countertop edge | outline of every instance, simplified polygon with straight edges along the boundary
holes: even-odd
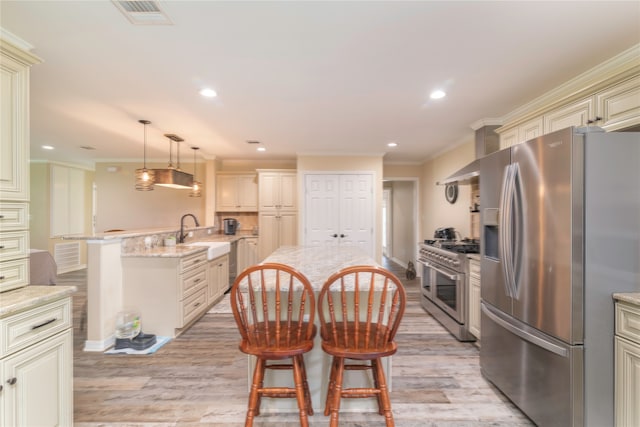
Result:
[[[32,285],[28,285],[24,287],[0,293],[0,319],[19,312],[63,298],[76,292],[77,286],[62,286],[52,285],[48,286]]]
[[[635,305],[640,306],[640,292],[634,292],[630,293],[615,293],[613,294],[613,298],[615,301],[619,301],[629,303]]]

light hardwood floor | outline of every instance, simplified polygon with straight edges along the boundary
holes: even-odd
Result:
[[[80,327],[81,312],[86,299],[86,270],[59,275],[59,284],[75,284],[79,289],[74,298],[74,426],[79,427],[114,426],[201,427],[243,427],[247,400],[247,357],[237,349],[238,333],[231,314],[207,314],[185,333],[164,346],[155,354],[142,356],[110,355],[82,350],[86,336]],[[399,349],[393,360],[391,402],[397,427],[466,427],[489,426],[496,427],[533,426],[527,418],[480,375],[478,348],[473,344],[458,342],[419,306],[419,280],[406,281],[402,268],[392,263],[385,265],[403,280],[409,296],[409,304],[397,337]],[[385,426],[383,418],[375,413],[345,413],[340,415],[340,425],[346,427]],[[299,425],[297,414],[263,414],[256,419],[255,427]],[[328,426],[328,418],[322,415],[322,408],[314,408],[316,412],[310,419],[311,426]],[[149,296],[149,303],[153,305],[153,295]]]

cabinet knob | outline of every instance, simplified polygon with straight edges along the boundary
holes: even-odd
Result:
[[[331,234],[331,237],[336,238],[339,236],[337,234],[333,234],[332,236]]]
[[[346,237],[346,235],[344,234],[340,234],[341,239],[342,238]]]
[[[15,385],[17,381],[17,378],[15,377],[8,379],[7,382],[10,385]]]

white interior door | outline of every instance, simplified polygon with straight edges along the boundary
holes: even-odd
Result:
[[[304,218],[305,230],[304,245],[327,245],[348,244],[360,246],[367,254],[374,257],[373,227],[375,215],[373,193],[373,179],[372,174],[306,174],[305,179],[305,207]]]
[[[305,239],[305,245],[315,246],[322,245],[338,245],[339,221],[339,175],[305,175],[305,218],[306,222]]]

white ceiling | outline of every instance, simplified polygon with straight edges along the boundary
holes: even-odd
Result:
[[[180,153],[193,158],[188,146],[199,145],[204,156],[225,159],[255,158],[286,159],[301,153],[385,153],[384,162],[420,162],[470,137],[470,124],[480,119],[500,117],[532,99],[640,42],[640,1],[497,2],[425,1],[277,2],[159,1],[174,25],[132,25],[111,1],[0,1],[0,26],[35,46],[33,52],[45,61],[32,68],[31,103],[31,158],[81,163],[142,158],[143,128],[138,119],[148,119],[148,158],[167,161],[169,144],[163,133],[175,133],[185,139]],[[445,87],[450,96],[436,102],[428,99],[431,89]],[[204,99],[197,92],[206,85],[219,92],[216,99]],[[258,139],[268,150],[261,154],[245,141]],[[40,149],[43,143],[55,146],[53,152]],[[392,140],[400,145],[392,150],[385,145]],[[95,147],[90,152],[80,146]]]

